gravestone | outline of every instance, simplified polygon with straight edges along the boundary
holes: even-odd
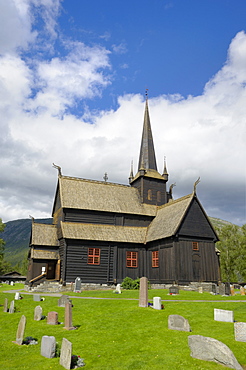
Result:
[[[170,295],[175,294],[179,294],[179,290],[178,286],[174,286],[174,285],[170,287],[169,288],[169,294],[172,294]]]
[[[63,338],[62,343],[60,355],[60,365],[64,367],[66,369],[70,369],[71,365],[72,347],[72,343],[65,338]]]
[[[12,280],[10,283],[11,286],[14,286],[14,282]]]
[[[222,295],[226,295],[225,290],[225,284],[223,283],[222,282],[219,286],[219,294]]]
[[[246,323],[244,322],[235,322],[234,325],[234,330],[235,340],[237,341],[246,342]]]
[[[3,312],[8,312],[8,299],[6,298],[5,297],[4,304]]]
[[[41,301],[40,295],[38,294],[34,294],[33,297],[33,301]]]
[[[183,317],[184,316],[176,315],[169,315],[168,320],[168,329],[175,330],[184,331],[186,331],[190,332],[191,331],[190,326],[188,320]]]
[[[141,277],[140,280],[139,298],[139,307],[148,307],[148,279],[145,277]]]
[[[26,318],[23,314],[22,316],[19,323],[16,335],[16,342],[18,345],[22,345],[24,334],[26,323]]]
[[[59,298],[58,302],[58,306],[61,307],[65,307],[65,304],[70,301],[69,298],[69,296],[67,295],[63,295]]]
[[[12,302],[11,300],[9,311],[9,313],[12,313],[10,314],[14,313],[15,309],[15,304],[14,299]]]
[[[65,306],[65,324],[64,329],[68,330],[72,330],[76,328],[74,326],[73,328],[72,321],[72,306],[71,302],[67,302]]]
[[[199,294],[200,293],[203,293],[203,287],[201,285],[198,289]]]
[[[227,282],[225,284],[225,295],[231,296],[229,295],[231,295],[231,291],[230,284],[231,283]]]
[[[39,305],[35,307],[34,314],[34,320],[36,321],[40,321],[42,318],[42,307]]]
[[[230,288],[231,296],[235,296],[235,290],[233,286]]]
[[[56,354],[56,340],[54,336],[44,336],[42,337],[41,346],[41,355],[47,358],[54,358]]]
[[[52,325],[58,325],[58,313],[54,311],[52,311],[48,313],[47,318],[47,324]]]
[[[240,288],[240,293],[241,295],[245,295],[245,289],[242,285]]]
[[[119,284],[121,283],[117,284],[116,289],[116,293],[121,294],[121,284]]]
[[[225,366],[238,370],[243,370],[230,349],[223,343],[215,339],[208,337],[204,337],[200,335],[192,335],[188,337],[188,344],[190,348],[192,357],[198,359],[208,361],[212,361]]]
[[[74,292],[79,293],[81,292],[81,281],[80,277],[78,277],[75,279]]]
[[[153,297],[153,308],[159,310],[161,310],[161,297]]]
[[[15,294],[15,300],[19,300],[20,298],[20,294],[21,293],[17,292]]]
[[[216,294],[217,293],[216,288],[216,284],[212,283],[211,286],[211,293]]]
[[[214,320],[217,321],[230,322],[234,322],[234,315],[233,311],[218,309],[214,309]]]

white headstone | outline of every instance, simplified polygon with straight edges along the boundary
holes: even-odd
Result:
[[[19,300],[20,298],[20,294],[21,293],[17,292],[15,294],[15,300]]]
[[[117,284],[116,288],[116,292],[119,294],[121,294],[121,284],[119,284],[121,283]]]
[[[246,322],[235,322],[234,324],[234,328],[235,340],[237,341],[246,342]]]
[[[14,313],[15,308],[14,304],[15,304],[14,300],[12,301],[11,301],[9,310],[9,314],[10,312],[11,314]]]
[[[233,311],[218,309],[214,309],[214,320],[217,321],[230,322],[234,322],[234,315]]]
[[[159,310],[161,310],[161,297],[154,297],[153,300],[153,308]]]

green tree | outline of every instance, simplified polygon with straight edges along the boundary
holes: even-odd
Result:
[[[220,241],[216,245],[220,252],[220,257],[221,271],[222,281],[235,282],[241,282],[245,281],[246,277],[246,264],[245,260],[246,246],[246,224],[241,228],[236,225],[229,224],[224,226],[220,229],[217,229]]]

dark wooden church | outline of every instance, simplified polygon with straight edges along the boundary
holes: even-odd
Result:
[[[176,200],[172,196],[172,186],[167,190],[168,173],[165,162],[163,174],[158,173],[148,109],[148,101],[146,100],[142,138],[137,175],[130,173],[129,185],[125,185],[64,176],[59,168],[58,181],[52,215],[53,225],[33,223],[30,241],[28,282],[35,283],[41,279],[61,281],[63,284],[72,282],[79,276],[83,283],[113,284],[122,282],[125,277],[135,278],[146,276],[152,284],[160,284],[171,283],[186,284],[190,282],[216,282],[220,279],[219,262],[215,247],[218,238],[196,194],[196,182],[192,193]]]

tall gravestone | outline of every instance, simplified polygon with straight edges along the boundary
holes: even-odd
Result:
[[[223,283],[222,282],[219,286],[219,294],[222,295],[226,295],[225,290],[225,284]]]
[[[23,314],[22,316],[19,323],[16,335],[16,342],[18,345],[22,345],[23,341],[24,334],[26,323],[26,318]]]
[[[72,346],[72,343],[65,338],[63,338],[62,343],[60,355],[60,365],[64,367],[66,369],[70,369],[71,367]]]
[[[35,307],[34,312],[34,320],[36,321],[40,321],[42,318],[42,307],[39,305]]]
[[[9,311],[9,313],[12,313],[10,314],[14,313],[15,307],[15,302],[14,301],[15,300],[11,301]]]
[[[211,293],[216,294],[217,292],[216,288],[216,284],[212,283],[211,286]]]
[[[56,354],[56,340],[54,336],[44,336],[42,337],[41,346],[41,355],[47,358],[54,358]]]
[[[6,298],[5,297],[4,304],[3,312],[8,312],[8,299]]]
[[[231,291],[230,284],[231,283],[227,282],[225,284],[225,295],[231,296],[229,295],[231,295]]]
[[[145,277],[141,277],[140,280],[139,298],[139,307],[148,307],[148,279]]]
[[[81,279],[82,278],[78,277],[75,279],[74,292],[79,293],[81,292]]]
[[[237,341],[246,342],[246,323],[244,322],[235,322],[234,324],[234,328],[235,340]]]
[[[245,295],[245,289],[242,285],[240,288],[240,293],[241,295]]]
[[[72,330],[75,329],[72,324],[72,306],[71,302],[67,302],[65,306],[65,325],[64,329],[68,330]]]

